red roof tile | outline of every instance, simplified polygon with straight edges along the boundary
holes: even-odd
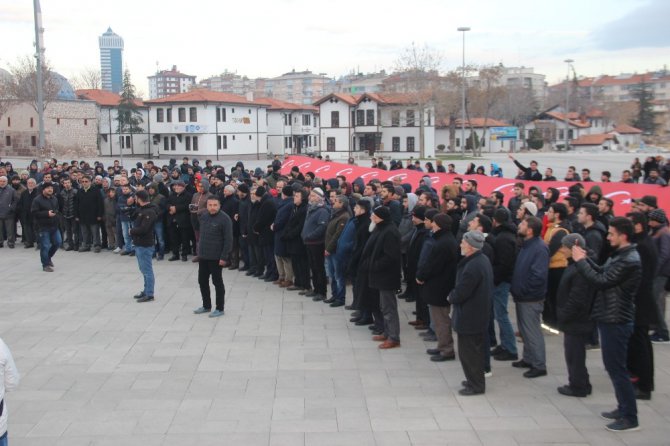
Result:
[[[95,102],[101,106],[115,107],[120,103],[121,99],[120,95],[109,91],[97,89],[82,89],[74,91],[79,100],[90,100]],[[138,106],[144,106],[144,103],[140,100],[136,100],[135,103]]]
[[[616,143],[616,137],[612,134],[594,134],[590,135],[583,135],[576,139],[571,141],[570,144],[579,146],[580,145],[602,145],[605,141],[610,140],[614,140]]]
[[[632,126],[625,124],[618,124],[612,131],[623,135],[624,134],[642,134],[643,132],[642,130]]]
[[[246,105],[261,105],[266,106],[267,104],[248,100],[243,96],[236,95],[231,93],[217,92],[205,89],[195,89],[190,91],[152,100],[145,101],[145,103],[150,104],[189,103],[200,103],[204,102],[223,103],[241,104]]]
[[[465,122],[465,127],[484,128],[486,120],[486,128],[495,127],[505,127],[510,125],[503,121],[498,120],[491,118],[487,118],[473,117],[469,122],[467,119]],[[436,124],[437,128],[449,128],[449,118],[439,120]],[[456,127],[461,127],[461,119],[456,119]],[[472,120],[472,126],[469,124]]]
[[[297,104],[273,98],[256,98],[254,102],[261,103],[269,105],[271,110],[302,110],[317,111],[320,109],[318,107],[311,105]]]
[[[322,103],[333,98],[338,99],[352,106],[357,104],[357,102],[361,95],[352,95],[340,93],[332,93],[327,95],[316,101],[313,105],[318,106]]]
[[[570,119],[570,113],[568,113],[568,123],[574,127],[583,128],[590,128],[590,123],[572,119]],[[547,115],[553,119],[565,122],[565,114],[558,112],[553,112],[549,111],[551,112],[546,112],[541,115]]]

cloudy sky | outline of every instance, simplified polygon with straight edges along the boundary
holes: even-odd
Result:
[[[183,72],[203,78],[228,70],[254,77],[273,77],[292,70],[310,70],[334,77],[356,70],[367,72],[383,69],[391,70],[402,51],[414,42],[440,53],[444,72],[461,64],[461,35],[455,28],[469,25],[472,29],[466,36],[466,63],[533,67],[553,84],[566,74],[565,59],[574,59],[577,75],[614,74],[658,69],[670,63],[670,27],[665,23],[670,15],[670,0],[566,0],[539,3],[535,0],[472,0],[465,2],[442,0],[383,1],[379,0],[276,0],[232,1],[116,0],[112,1],[42,0],[46,55],[55,69],[66,76],[74,75],[87,67],[99,67],[98,38],[109,26],[125,40],[124,61],[140,91],[148,91],[146,76],[156,72],[157,64],[162,69],[176,65]],[[0,12],[0,67],[6,68],[20,56],[32,53],[34,37],[32,2],[28,0],[1,0]]]

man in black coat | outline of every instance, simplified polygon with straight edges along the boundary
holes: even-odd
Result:
[[[586,345],[590,340],[594,325],[590,318],[591,308],[595,294],[595,288],[579,273],[575,264],[572,260],[572,247],[576,244],[580,246],[586,246],[586,242],[581,235],[572,233],[562,238],[559,250],[569,263],[561,277],[556,296],[556,311],[558,327],[564,334],[564,353],[568,374],[568,384],[557,388],[558,392],[563,395],[577,397],[585,397],[591,393],[592,388],[585,362],[586,358]]]
[[[80,181],[82,187],[75,196],[75,219],[78,223],[81,230],[82,236],[81,244],[79,252],[83,252],[90,251],[92,245],[96,253],[101,252],[100,226],[104,213],[104,201],[100,189],[92,185],[90,176],[84,176]]]
[[[642,274],[639,288],[635,296],[635,315],[633,332],[628,345],[628,368],[632,375],[638,378],[635,387],[637,399],[647,400],[651,399],[651,393],[654,389],[654,358],[651,338],[649,334],[650,326],[658,321],[659,309],[655,302],[653,288],[653,282],[658,266],[658,252],[657,247],[652,237],[648,235],[648,226],[645,214],[636,212],[625,215],[634,225],[635,232],[634,241],[641,260]]]
[[[407,260],[406,274],[407,284],[407,288],[405,292],[408,301],[415,300],[416,320],[408,322],[419,329],[426,329],[429,322],[428,308],[423,298],[419,285],[416,280],[416,274],[422,247],[426,238],[431,236],[431,228],[425,226],[425,215],[426,207],[421,205],[413,207],[411,219],[414,226],[410,239],[406,254]]]
[[[33,247],[36,239],[36,233],[34,220],[31,211],[31,206],[34,199],[38,196],[39,192],[37,187],[37,183],[34,178],[29,178],[26,182],[26,189],[21,193],[17,207],[17,213],[21,222],[22,232],[22,241],[26,249]]]
[[[431,228],[433,243],[426,259],[416,273],[416,279],[422,298],[429,307],[430,317],[438,341],[437,348],[427,350],[431,361],[438,362],[455,359],[454,344],[452,332],[450,312],[451,306],[447,297],[455,285],[456,271],[458,260],[458,248],[456,240],[451,230],[452,220],[447,214],[441,213],[434,216]]]
[[[361,295],[364,290],[361,288],[362,276],[359,269],[362,253],[370,234],[369,228],[371,220],[370,221],[371,200],[363,198],[356,203],[354,210],[355,227],[354,246],[349,263],[347,272],[347,276],[352,279],[353,287],[353,300],[350,308],[357,312],[350,321],[358,325],[368,325],[373,322],[371,314],[361,308]]]
[[[400,233],[392,220],[391,212],[388,207],[378,206],[374,210],[371,218],[376,227],[367,244],[370,248],[368,280],[370,288],[378,290],[379,296],[380,311],[377,315],[383,317],[384,332],[373,337],[374,341],[382,342],[379,346],[380,350],[400,347],[400,340],[399,317],[395,293],[400,287],[401,268]]]
[[[134,219],[133,226],[129,231],[132,238],[139,269],[143,276],[144,283],[142,291],[134,296],[137,302],[148,302],[154,300],[154,295],[155,279],[152,264],[152,259],[155,249],[155,235],[154,228],[158,215],[156,207],[151,203],[149,194],[145,191],[141,190],[136,193],[137,208],[134,213]]]
[[[249,212],[251,207],[250,194],[250,190],[248,185],[242,182],[237,189],[237,196],[239,200],[238,209],[238,213],[234,216],[233,221],[237,223],[239,227],[239,238],[238,240],[241,260],[244,262],[244,266],[239,271],[247,271],[247,275],[252,266],[250,260],[250,249],[248,241],[248,226]]]
[[[235,188],[231,185],[226,185],[223,189],[222,194],[218,196],[221,203],[221,211],[225,213],[231,220],[233,225],[232,229],[233,231],[232,248],[231,252],[229,270],[239,269],[240,254],[240,247],[239,243],[240,233],[240,227],[239,222],[234,218],[239,212],[239,205],[240,201],[235,192]]]
[[[57,199],[54,195],[54,188],[53,184],[49,183],[42,186],[40,194],[36,196],[32,202],[30,210],[37,227],[39,236],[40,255],[43,271],[48,272],[54,272],[54,266],[52,259],[62,243],[62,239],[61,234],[58,228],[58,221],[57,217],[59,208]]]
[[[309,267],[306,249],[301,237],[301,233],[303,229],[307,212],[307,208],[308,192],[304,189],[300,189],[293,193],[293,202],[289,218],[284,231],[280,236],[282,241],[285,245],[288,256],[290,258],[294,276],[293,285],[286,287],[290,291],[309,291],[311,288],[310,284]]]
[[[485,338],[489,321],[490,302],[493,289],[493,273],[490,261],[481,251],[485,243],[485,235],[479,231],[468,231],[463,237],[460,245],[461,253],[464,257],[459,263],[454,288],[448,296],[448,301],[453,307],[453,326],[458,336],[458,349],[459,357],[466,379],[459,394],[466,396],[481,394],[485,393]]]
[[[181,248],[181,260],[186,262],[189,251],[189,245],[191,238],[191,229],[189,205],[191,204],[192,195],[185,191],[185,183],[178,179],[173,185],[174,190],[167,199],[168,211],[168,221],[171,247],[173,255],[167,260],[172,261],[179,260],[180,246]]]
[[[252,223],[252,231],[258,236],[258,244],[262,251],[262,260],[265,266],[265,275],[258,277],[267,282],[271,282],[277,280],[278,274],[274,256],[274,234],[271,228],[276,216],[277,210],[276,202],[263,186],[259,186],[254,193],[259,199],[260,204],[256,218]]]
[[[523,171],[523,179],[530,181],[542,181],[542,175],[538,169],[538,164],[536,160],[531,160],[529,168],[523,165],[510,154],[508,156],[521,171]]]

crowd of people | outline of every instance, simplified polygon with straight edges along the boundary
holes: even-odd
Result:
[[[544,192],[519,180],[508,198],[501,191],[481,194],[474,179],[456,177],[437,192],[426,175],[416,188],[397,177],[391,181],[320,177],[295,167],[283,175],[278,157],[265,170],[248,171],[241,161],[229,169],[185,158],[160,167],[148,160],[127,171],[117,160],[109,167],[83,162],[31,164],[18,174],[8,162],[0,166],[0,231],[9,248],[15,247],[18,222],[25,249],[38,245],[43,271],[54,272],[53,256],[61,245],[67,251],[112,251],[123,256],[135,256],[144,278],[144,289],[134,297],[141,303],[155,300],[152,259],[198,263],[202,305],[193,312],[216,317],[224,314],[223,268],[237,271],[318,302],[352,311],[350,323],[368,329],[381,350],[401,347],[398,300],[413,302],[416,318],[409,323],[425,341],[437,343],[426,351],[432,362],[454,361],[457,353],[465,376],[461,395],[484,394],[487,376],[492,376],[491,360],[508,361],[530,379],[547,375],[543,326],[563,331],[568,383],[556,389],[562,396],[587,397],[592,391],[585,360],[587,349],[601,348],[604,365],[616,391],[617,409],[602,414],[612,431],[638,429],[636,399],[650,399],[654,388],[653,343],[669,343],[664,306],[670,278],[670,231],[667,217],[653,194],[638,198],[627,215],[615,216],[612,203],[591,180],[589,169],[568,172],[574,182],[565,198],[553,187]],[[621,181],[659,184],[668,174],[668,162],[650,158],[642,165],[636,160]],[[515,160],[521,180],[555,179],[548,168],[543,179],[534,160],[528,168]],[[514,330],[507,310],[510,295],[514,301],[518,331]],[[453,163],[445,167],[437,160],[437,171],[456,173]],[[215,306],[212,310],[209,279],[215,286]],[[466,174],[486,173],[472,164]],[[386,169],[380,158],[371,165]],[[610,180],[611,174],[603,172],[601,181]],[[491,165],[495,173],[503,174],[499,166]],[[403,165],[392,160],[392,170]]]

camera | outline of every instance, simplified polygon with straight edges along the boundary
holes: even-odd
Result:
[[[198,205],[196,204],[189,204],[189,211],[194,212],[196,212],[198,209]]]

